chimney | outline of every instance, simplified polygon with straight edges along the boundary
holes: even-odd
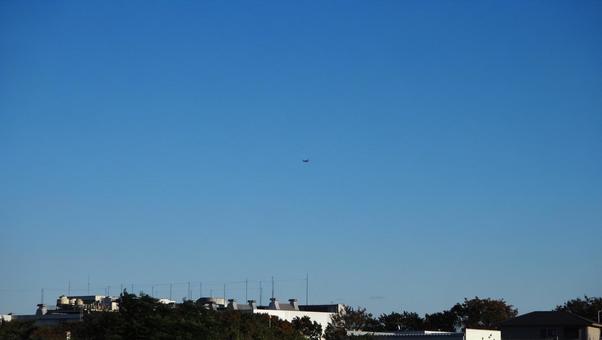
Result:
[[[255,300],[248,300],[248,303],[251,309],[251,310],[255,310],[257,309],[257,305]]]
[[[298,311],[299,309],[299,305],[297,299],[290,299],[288,300],[290,304],[293,308],[294,310]]]
[[[271,298],[270,300],[269,309],[276,310],[280,310],[279,303],[276,298]]]
[[[236,301],[233,299],[229,299],[228,302],[228,309],[234,310],[238,310],[238,307]]]

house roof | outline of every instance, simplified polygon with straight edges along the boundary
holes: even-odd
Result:
[[[577,327],[588,326],[602,328],[602,325],[591,320],[575,314],[573,313],[562,311],[537,311],[525,314],[509,319],[499,324],[503,327],[522,326],[573,326]]]

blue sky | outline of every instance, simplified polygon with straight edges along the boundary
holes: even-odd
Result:
[[[89,274],[93,293],[122,284],[166,296],[168,282],[175,282],[174,297],[186,296],[186,282],[191,281],[196,296],[200,280],[217,295],[227,281],[227,296],[244,299],[242,280],[250,279],[249,297],[258,298],[258,281],[262,280],[268,297],[270,276],[275,276],[277,298],[305,297],[304,274],[310,274],[310,303],[340,302],[364,306],[375,313],[404,309],[422,313],[439,311],[469,296],[504,298],[524,312],[549,308],[583,294],[602,296],[600,260],[602,229],[602,1],[312,1],[217,2],[4,1],[0,5],[0,263],[0,313],[33,311],[44,286],[47,303],[66,290],[70,280],[73,293],[85,293]]]

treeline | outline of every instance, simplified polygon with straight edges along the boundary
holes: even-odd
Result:
[[[344,339],[347,330],[359,330],[375,332],[388,331],[412,331],[425,330],[454,331],[465,328],[474,328],[495,329],[500,322],[516,316],[519,311],[502,299],[480,298],[476,297],[456,304],[447,310],[431,314],[427,314],[423,317],[414,312],[404,311],[385,314],[375,317],[363,308],[346,307],[346,313],[335,317],[326,330],[326,339]]]
[[[152,297],[145,295],[138,297],[132,294],[124,293],[121,297],[119,312],[99,312],[85,315],[83,322],[71,323],[53,327],[35,327],[32,322],[22,322],[14,321],[3,324],[0,328],[0,339],[66,339],[66,333],[70,331],[71,339],[88,339],[92,340],[111,339],[181,339],[226,340],[241,339],[294,340],[318,339],[323,330],[320,325],[306,318],[296,319],[292,322],[283,321],[275,317],[264,314],[241,313],[233,310],[214,311],[206,309],[189,300],[175,306],[162,304]]]
[[[322,329],[320,325],[306,318],[299,319],[289,322],[263,314],[242,313],[230,310],[218,311],[208,310],[190,301],[185,302],[174,307],[162,304],[152,297],[145,295],[137,296],[124,292],[121,297],[119,312],[100,312],[85,315],[83,322],[66,324],[53,327],[35,327],[33,322],[8,322],[0,325],[0,339],[65,339],[66,332],[70,332],[72,339],[183,339],[244,340],[250,339],[283,340],[319,339]],[[329,340],[346,339],[346,330],[385,331],[437,330],[453,331],[465,328],[484,328],[495,329],[501,321],[516,316],[518,312],[513,306],[500,299],[481,298],[475,297],[456,304],[444,311],[421,316],[417,313],[406,311],[394,312],[376,317],[362,308],[346,307],[346,313],[335,316],[325,331],[325,337]],[[567,310],[593,320],[597,319],[597,311],[602,309],[602,298],[585,297],[574,299],[556,307],[556,310]]]
[[[334,317],[333,320],[325,330],[326,340],[346,339],[346,330],[360,330],[372,332],[387,331],[413,331],[424,330],[455,331],[467,328],[484,329],[498,329],[500,322],[516,316],[519,311],[502,299],[482,298],[476,297],[472,299],[466,299],[461,303],[457,303],[447,310],[431,314],[427,314],[423,317],[414,312],[405,311],[382,314],[376,317],[361,307],[356,308],[346,307],[346,313]],[[597,314],[602,308],[602,298],[586,297],[569,300],[562,305],[556,306],[555,310],[564,311],[569,311],[592,320],[597,320]]]

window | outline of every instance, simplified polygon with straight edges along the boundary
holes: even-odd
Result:
[[[544,339],[549,338],[555,338],[558,334],[557,329],[555,328],[543,328],[541,329],[540,330],[540,337]]]

